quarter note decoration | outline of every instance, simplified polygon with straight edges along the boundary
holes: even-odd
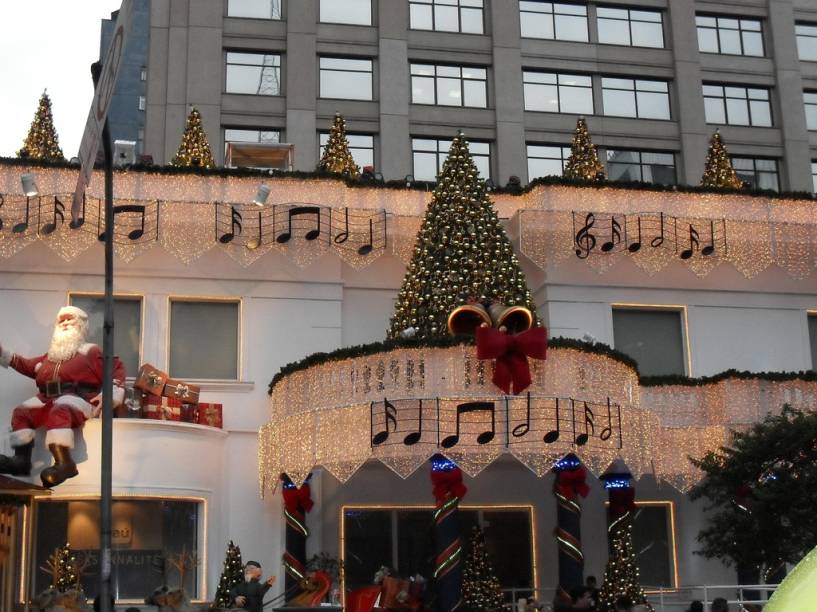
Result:
[[[243,230],[243,216],[234,206],[230,206],[230,225],[229,230],[220,235],[218,239],[222,244],[228,244],[233,241],[235,237],[241,235]],[[217,220],[217,226],[218,224],[218,218]]]
[[[44,235],[48,235],[54,232],[65,220],[64,211],[65,213],[65,206],[56,196],[54,197],[53,214],[52,221],[42,226],[40,232]],[[59,224],[58,226],[57,219],[59,219]]]

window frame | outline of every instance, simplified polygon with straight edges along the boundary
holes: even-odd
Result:
[[[118,299],[123,300],[138,302],[140,311],[139,322],[140,327],[139,331],[138,356],[139,366],[143,364],[145,319],[146,315],[145,298],[143,294],[127,292],[114,292],[113,297],[114,301]],[[72,297],[92,298],[104,300],[105,294],[100,292],[74,291],[70,290],[67,292],[65,306],[72,306]],[[127,372],[126,380],[135,380],[137,372]]]
[[[243,298],[239,296],[205,296],[172,294],[167,296],[167,319],[165,345],[165,365],[164,370],[173,378],[174,374],[170,370],[172,330],[172,304],[176,302],[199,303],[237,303],[237,349],[236,379],[202,378],[189,378],[185,380],[194,381],[224,383],[244,383],[243,362],[243,313],[244,307]]]
[[[817,22],[795,21],[795,41],[798,54],[798,61],[817,62]],[[805,59],[800,56],[800,44],[801,38],[813,40],[814,50],[814,58]],[[798,33],[798,27],[810,28],[814,29],[814,34],[802,34]]]
[[[710,30],[714,30],[718,51],[705,51],[700,49],[700,38],[698,38],[698,49],[700,53],[706,53],[712,55],[725,55],[749,57],[767,57],[767,52],[765,38],[765,31],[763,21],[760,17],[748,17],[733,15],[702,13],[695,12],[696,37],[699,29]],[[740,48],[740,53],[726,52],[722,50],[721,33],[722,30],[737,32]],[[760,55],[752,53],[746,53],[745,47],[744,32],[759,32],[760,36],[761,51]],[[715,19],[715,26],[703,25],[698,24],[698,17],[703,18]],[[738,28],[725,27],[720,25],[721,20],[738,21]],[[744,22],[757,22],[759,26],[759,30],[752,30],[744,28]]]
[[[638,160],[637,164],[630,163],[627,165],[638,165],[640,177],[637,181],[658,185],[677,185],[678,178],[677,171],[677,152],[672,151],[617,148],[608,146],[603,148],[604,154],[604,158],[603,162],[608,176],[610,175],[609,168],[610,161],[607,154],[612,151],[634,153],[638,154]],[[654,181],[648,181],[644,179],[644,166],[653,166],[671,167],[664,164],[648,164],[643,161],[644,154],[656,154],[671,155],[673,159],[672,169],[675,176],[673,183],[657,183]],[[628,162],[612,162],[615,163],[624,164]],[[610,179],[612,182],[616,179]]]
[[[521,2],[519,6],[520,36],[523,39],[536,40],[549,40],[565,42],[590,43],[590,17],[587,4],[576,2],[542,1],[544,0],[525,0],[525,1],[551,5],[551,11],[537,11],[523,10]],[[580,7],[585,9],[584,15],[585,25],[585,38],[581,40],[570,38],[562,38],[557,35],[557,15],[565,15],[573,17],[580,17],[581,15],[570,13],[558,13],[555,7],[564,5]],[[521,33],[521,24],[525,13],[533,15],[539,15],[550,16],[550,23],[553,33],[553,37],[533,36],[526,36]]]
[[[372,0],[367,0],[369,5],[369,23],[361,23],[337,21],[324,21],[321,8],[324,0],[319,0],[318,5],[318,24],[339,25],[357,26],[366,27],[372,27],[374,24],[374,9]],[[338,0],[330,0],[335,2]]]
[[[711,125],[727,125],[741,127],[751,127],[755,128],[762,127],[772,128],[775,127],[774,115],[771,101],[772,95],[772,87],[752,86],[739,84],[710,82],[704,81],[702,84],[702,93],[705,105],[705,122]],[[739,123],[731,123],[729,120],[729,109],[728,100],[738,100],[745,101],[745,105],[747,116],[749,121],[747,124]],[[753,120],[752,101],[766,101],[768,108],[769,120],[769,125],[756,124]],[[706,114],[706,103],[707,99],[720,100],[724,116],[724,122],[714,121],[710,122]],[[740,89],[744,90],[744,97],[739,97],[731,96],[727,95],[727,89]],[[761,91],[766,92],[766,99],[758,98],[750,98],[749,91]],[[721,97],[706,93],[706,87],[716,87],[721,89]]]
[[[817,131],[817,90],[809,90],[807,89],[803,91],[804,106],[807,126],[807,131]],[[809,108],[813,107],[814,122],[811,126],[809,123]],[[808,101],[806,96],[813,96],[813,101]]]
[[[435,7],[439,5],[439,0],[409,0],[409,30],[428,32],[432,31],[436,32],[455,33],[480,36],[486,34],[485,29],[485,0],[478,0],[482,3],[479,9],[481,17],[481,32],[467,32],[462,30],[462,14],[463,8],[470,9],[476,9],[476,7],[470,6],[463,7],[462,0],[455,0],[457,5],[442,5],[445,6],[456,6],[457,10],[457,30],[441,30],[436,27],[436,12]],[[426,6],[431,7],[431,21],[432,25],[431,29],[415,27],[412,22],[411,17],[411,13],[412,5]]]
[[[660,10],[656,10],[650,7],[629,7],[606,5],[597,5],[596,10],[596,35],[598,44],[630,47],[650,49],[662,49],[666,48],[666,37],[664,27],[664,11]],[[619,22],[626,21],[629,41],[625,46],[620,43],[610,43],[601,41],[599,34],[599,20],[606,20]],[[645,45],[639,45],[633,44],[633,22],[639,23],[659,23],[661,31],[661,46]],[[625,11],[627,15],[625,19],[613,17],[599,16],[598,9],[608,9]],[[659,22],[647,21],[640,19],[633,19],[632,12],[643,12],[656,13],[659,17]]]
[[[448,108],[490,108],[488,81],[488,66],[428,63],[409,61],[410,95],[410,104]],[[440,104],[438,94],[438,79],[457,79],[459,83],[461,105]],[[434,103],[414,101],[414,77],[423,78],[431,78],[434,84],[433,89]],[[465,81],[480,82],[484,84],[485,106],[465,105]],[[481,79],[461,76],[464,69],[476,69],[485,71],[485,78]],[[431,66],[434,70],[434,75],[413,74],[414,66]],[[454,77],[445,75],[439,76],[440,67],[457,69],[460,76]]]
[[[603,116],[661,121],[673,121],[673,112],[670,87],[670,80],[666,79],[648,79],[617,75],[601,75],[602,110]],[[644,117],[640,115],[638,102],[639,92],[644,93],[659,93],[666,95],[668,115],[666,118]],[[635,112],[634,116],[629,115],[609,114],[604,103],[604,91],[621,91],[632,92]],[[604,87],[604,79],[625,80],[633,81],[633,89],[625,89],[618,87]],[[664,83],[666,86],[666,93],[648,90],[639,90],[638,85],[639,81],[654,83]]]
[[[100,502],[100,496],[70,493],[65,495],[34,497],[30,506],[25,506],[23,529],[23,548],[25,561],[22,566],[20,580],[21,585],[19,603],[24,605],[28,600],[35,585],[34,581],[39,570],[36,566],[36,531],[38,506],[42,503],[52,503],[82,501],[93,501]],[[196,581],[199,597],[190,601],[191,604],[207,604],[207,573],[208,553],[207,549],[209,525],[208,506],[208,498],[183,495],[114,494],[111,501],[165,501],[194,503],[198,505],[198,515],[196,541],[200,563],[196,567]],[[116,599],[116,605],[144,605],[144,599]]]
[[[269,97],[279,97],[284,96],[283,51],[275,51],[267,53],[252,50],[239,50],[232,48],[224,48],[223,53],[224,67],[223,94],[228,95],[260,96]],[[277,67],[278,71],[278,93],[274,94],[253,93],[228,91],[228,74],[229,66],[248,66],[260,68],[262,71],[266,67],[262,64],[251,64],[229,63],[229,53],[265,56],[277,56],[278,60],[277,66],[273,65],[269,67]]]
[[[410,135],[411,157],[411,173],[416,180],[436,183],[436,176],[441,170],[448,153],[450,146],[451,139],[442,137]],[[422,153],[429,154],[433,152],[429,150],[414,149],[414,140],[427,140],[436,142],[436,164],[437,172],[434,179],[425,179],[417,178],[415,167],[415,153]],[[489,176],[481,178],[486,181],[492,178],[492,156],[492,141],[476,139],[477,140],[469,140],[469,148],[478,143],[488,145],[488,162]],[[479,153],[475,154],[471,151],[471,157],[485,158],[485,154]],[[447,142],[445,151],[440,149],[440,142]]]
[[[811,320],[814,320],[817,324],[817,309],[806,310],[806,334],[809,339],[809,353],[811,360],[811,371],[817,372],[817,333],[812,337],[811,328]],[[817,182],[817,175],[812,174],[815,176],[815,182]]]
[[[229,14],[231,0],[227,0],[225,3],[225,17],[240,19],[251,19],[259,21],[282,21],[284,18],[283,0],[270,0],[270,4],[273,5],[277,4],[278,8],[278,17],[255,17],[232,15]]]
[[[817,159],[811,159],[811,171],[813,187],[813,192],[817,194]]]
[[[550,72],[539,70],[523,70],[523,112],[530,112],[587,115],[596,115],[596,109],[592,75],[579,73]],[[554,111],[527,108],[527,96],[525,96],[525,89],[526,85],[536,86],[537,85],[552,86],[556,87],[558,110]],[[573,112],[566,110],[562,110],[562,87],[569,87],[577,89],[588,90],[590,94],[590,104],[593,112],[587,113],[580,110]],[[527,74],[551,75],[557,77],[554,84],[526,81]],[[561,84],[560,78],[584,77],[590,79],[590,86]]]
[[[692,356],[691,351],[688,316],[688,307],[684,304],[660,304],[638,303],[626,303],[610,302],[610,317],[609,321],[613,344],[615,344],[613,317],[614,310],[674,312],[678,312],[680,321],[681,330],[682,359],[685,371],[681,376],[693,377]]]
[[[364,102],[375,101],[375,57],[369,57],[348,56],[340,55],[318,55],[318,99],[331,100],[346,100]],[[368,98],[330,97],[324,96],[321,85],[321,75],[324,70],[332,72],[370,74],[370,90]],[[370,71],[358,70],[342,70],[335,68],[321,68],[321,62],[323,59],[353,61],[368,61],[370,65]]]
[[[530,159],[541,160],[551,160],[555,161],[556,157],[542,157],[540,156],[530,157],[530,147],[546,147],[556,149],[560,149],[562,172],[559,176],[563,176],[564,168],[571,151],[571,145],[560,143],[548,143],[526,142],[526,160],[528,172],[528,182],[544,176],[554,176],[552,175],[542,175],[532,176],[530,169]]]
[[[773,191],[780,192],[780,167],[779,158],[756,156],[749,156],[738,154],[729,155],[730,159],[730,163],[734,166],[735,159],[752,161],[752,172],[756,183],[759,183],[758,178],[759,173],[766,174],[770,174],[770,171],[766,170],[758,170],[757,165],[757,161],[771,161],[775,163],[775,173],[777,188],[772,190]],[[745,172],[747,171],[744,169],[735,169],[736,173]],[[757,185],[751,188],[758,189],[767,189]]]

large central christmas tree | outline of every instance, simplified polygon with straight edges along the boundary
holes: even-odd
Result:
[[[445,335],[448,316],[455,307],[469,303],[501,303],[506,306],[525,306],[535,315],[535,306],[517,258],[488,196],[484,181],[480,179],[464,136],[460,132],[453,140],[420,229],[411,262],[400,290],[388,334],[391,339],[412,328],[416,337],[423,338]]]

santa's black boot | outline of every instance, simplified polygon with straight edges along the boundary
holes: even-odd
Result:
[[[77,475],[78,471],[74,462],[71,456],[69,447],[50,443],[48,447],[55,461],[53,466],[46,468],[40,473],[41,480],[44,486],[49,487],[53,487],[63,483],[66,479],[71,478]]]
[[[0,455],[0,473],[18,476],[26,476],[30,475],[32,465],[31,458],[34,441],[21,446],[14,446],[14,456]]]

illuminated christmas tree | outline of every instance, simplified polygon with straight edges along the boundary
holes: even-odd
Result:
[[[615,530],[612,551],[606,567],[603,582],[596,605],[597,612],[615,612],[615,600],[623,595],[629,597],[636,606],[640,604],[653,611],[639,582],[639,572],[636,566],[632,534],[632,524],[628,522]]]
[[[242,582],[244,577],[243,574],[244,570],[240,548],[230,541],[228,545],[223,568],[214,600],[211,606],[211,610],[222,609],[230,609],[232,606],[232,601],[230,597],[230,592],[234,587]]]
[[[484,532],[480,529],[474,526],[470,544],[470,550],[465,562],[463,573],[463,599],[467,608],[473,612],[484,612],[500,610],[503,604],[503,596],[500,583],[489,560],[485,545]]]
[[[577,122],[571,146],[571,152],[564,169],[563,176],[571,179],[594,180],[604,180],[606,176],[603,166],[599,160],[597,150],[592,141],[585,119],[580,117]]]
[[[71,550],[70,544],[66,543],[63,547],[56,549],[55,554],[56,580],[55,586],[59,591],[64,592],[77,587],[79,582],[79,575],[77,571],[77,562]]]
[[[58,136],[54,126],[50,99],[45,90],[39,101],[39,105],[23,146],[17,153],[17,157],[51,161],[66,161],[59,145]]]
[[[718,187],[725,188],[742,189],[747,186],[740,180],[734,170],[725,145],[719,131],[716,130],[710,141],[705,163],[704,173],[701,181],[701,185],[707,187]]]
[[[358,178],[360,175],[360,169],[355,163],[352,155],[349,149],[349,145],[346,133],[345,119],[337,112],[330,130],[328,141],[324,147],[324,151],[318,166],[320,170],[347,175],[352,178]]]
[[[203,125],[200,112],[193,106],[187,119],[185,128],[180,145],[175,156],[171,162],[172,166],[213,168],[215,164]]]
[[[417,237],[413,257],[399,292],[388,334],[393,339],[412,327],[417,338],[425,338],[446,335],[448,316],[455,307],[472,302],[488,303],[499,302],[506,306],[523,306],[530,310],[536,321],[536,310],[523,271],[501,224],[469,151],[468,143],[460,132],[453,140]]]

